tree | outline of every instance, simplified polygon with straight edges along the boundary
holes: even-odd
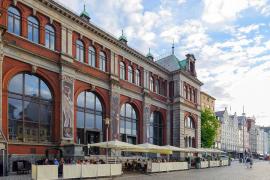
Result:
[[[204,109],[201,113],[201,139],[202,147],[206,148],[210,148],[213,144],[214,145],[216,134],[217,136],[217,131],[219,127],[219,122],[216,118],[215,114],[209,109]]]

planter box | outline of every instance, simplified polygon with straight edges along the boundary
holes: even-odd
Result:
[[[82,169],[82,165],[65,165],[64,163],[63,168],[63,179],[77,178],[81,178],[82,172],[81,173]]]
[[[220,161],[210,161],[210,165],[208,166],[213,167],[219,167],[220,165]]]
[[[221,164],[220,162],[221,166],[228,166],[229,164],[229,160],[221,160]]]
[[[200,164],[200,168],[208,168],[209,166],[209,162],[207,161],[201,161]]]
[[[152,172],[150,173],[157,172],[164,172],[171,171],[184,170],[188,169],[188,163],[186,162],[166,162],[162,163],[148,163],[147,172]]]
[[[49,180],[58,179],[58,166],[56,165],[32,165],[32,179],[35,180]]]

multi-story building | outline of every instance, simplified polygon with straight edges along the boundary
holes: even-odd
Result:
[[[264,129],[265,132],[267,137],[265,137],[265,145],[266,143],[265,148],[267,150],[265,150],[269,156],[270,152],[270,127],[262,127],[260,128]]]
[[[226,110],[216,112],[216,116],[219,121],[220,121],[221,133],[221,150],[223,150],[227,152],[236,152],[238,147],[238,122],[236,114],[231,116],[228,113],[227,108],[224,109]]]
[[[53,150],[58,149],[66,156],[83,156],[82,151],[86,144],[113,139],[117,139],[135,144],[147,142],[159,145],[171,144],[182,147],[187,146],[200,147],[200,87],[202,83],[197,79],[195,65],[196,61],[193,55],[188,54],[185,60],[179,61],[174,54],[155,62],[153,57],[150,53],[146,56],[128,46],[126,37],[122,36],[118,39],[91,23],[89,15],[84,11],[80,16],[51,0],[1,0],[0,5],[0,95],[0,128],[7,139],[10,164],[17,159],[27,159],[33,162]],[[99,153],[96,149],[90,153]]]
[[[265,133],[264,135],[264,130],[262,129],[258,126],[256,126],[255,129],[257,135],[256,138],[257,138],[256,145],[257,145],[256,148],[256,153],[259,155],[263,155],[264,153],[264,137]]]
[[[269,149],[269,145],[268,140],[269,142],[268,137],[269,139],[268,135],[269,136],[268,132],[265,132],[264,129],[262,129],[264,134],[263,139],[263,153],[264,155],[268,155],[269,154],[269,150],[267,149]]]
[[[205,92],[201,91],[201,96],[200,94],[201,98],[201,109],[206,109],[206,108],[211,110],[211,111],[215,112],[215,101],[216,99],[210,95]]]
[[[200,104],[200,87],[202,84],[197,78],[195,66],[195,62],[196,60],[194,56],[190,54],[186,55],[186,59],[181,61],[175,56],[174,52],[169,56],[161,59],[157,61],[158,64],[165,68],[172,73],[170,84],[171,92],[170,96],[173,100],[170,107],[171,123],[171,133],[172,131],[171,141],[173,145],[183,147],[201,147],[201,121],[200,112],[201,108]],[[184,121],[179,121],[180,118]]]
[[[249,117],[247,118],[247,122],[249,137],[249,144],[250,150],[252,154],[256,154],[257,142],[257,134],[255,129],[255,125],[256,121],[255,117]]]
[[[238,135],[239,133],[238,137],[239,141],[238,142],[239,151],[237,152],[242,153],[248,153],[250,148],[249,147],[249,135],[248,130],[246,116],[244,112],[242,115],[237,117],[238,121]]]

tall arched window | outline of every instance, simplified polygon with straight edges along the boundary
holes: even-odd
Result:
[[[156,111],[152,113],[150,117],[149,130],[149,142],[156,145],[163,145],[162,139],[163,133],[162,117],[160,112],[156,112]]]
[[[153,77],[150,77],[150,91],[153,91],[154,85]]]
[[[158,79],[156,79],[155,86],[155,92],[159,94],[160,92],[160,84]]]
[[[137,86],[140,86],[140,72],[137,68],[135,74],[135,82]]]
[[[19,11],[14,7],[10,6],[8,9],[8,32],[15,33],[13,34],[20,35],[21,33],[21,15]]]
[[[185,127],[194,129],[195,127],[194,121],[192,117],[191,116],[187,116],[189,117],[186,117],[185,122]]]
[[[86,144],[95,143],[100,141],[102,136],[103,122],[103,112],[101,103],[99,99],[94,93],[85,91],[81,93],[80,93],[77,99],[77,109],[76,114],[77,120],[76,118],[77,124],[77,143],[80,144]]]
[[[125,74],[126,76],[125,69],[125,65],[121,60],[120,65],[120,79],[121,79],[125,80]]]
[[[52,133],[53,111],[53,100],[52,95],[50,90],[44,81],[37,76],[26,73],[20,73],[13,77],[9,83],[8,92],[8,120],[9,140],[13,141],[28,142],[50,142],[52,137]]]
[[[133,70],[131,66],[128,66],[128,81],[131,83],[133,83]]]
[[[88,62],[90,66],[95,67],[96,67],[96,54],[95,56],[96,52],[93,46],[89,46],[88,54],[89,60]]]
[[[46,25],[45,28],[45,46],[50,49],[53,50],[55,49],[55,32],[54,28],[50,25]]]
[[[82,41],[80,40],[76,40],[76,59],[81,62],[84,62],[84,45]]]
[[[27,18],[28,22],[28,39],[33,42],[35,43],[39,43],[39,24],[38,20],[34,17],[32,16],[30,16]]]
[[[122,139],[122,141],[134,144],[136,144],[137,132],[137,117],[136,113],[134,109],[131,105],[126,103],[127,104],[122,105],[121,109],[120,118],[120,131]]]
[[[105,53],[101,51],[99,55],[99,69],[102,71],[106,72],[106,58]]]

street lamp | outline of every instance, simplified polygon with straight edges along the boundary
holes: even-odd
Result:
[[[106,128],[106,140],[107,144],[106,151],[106,164],[108,164],[108,142],[109,130],[108,132],[110,123],[110,118],[105,118],[104,120]]]

